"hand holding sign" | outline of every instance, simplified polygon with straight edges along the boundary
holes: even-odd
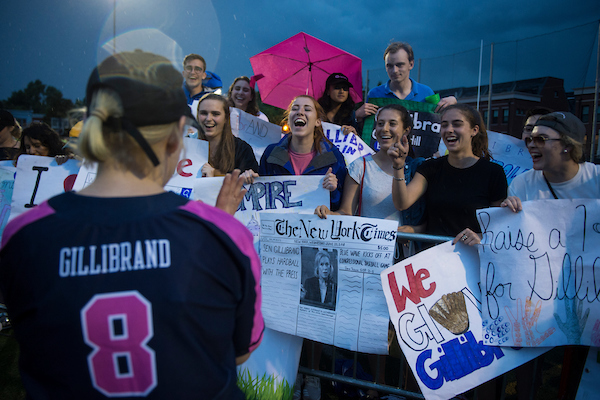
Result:
[[[342,125],[341,128],[341,130],[344,135],[353,134],[357,134],[357,132],[355,128],[353,126],[349,125]]]

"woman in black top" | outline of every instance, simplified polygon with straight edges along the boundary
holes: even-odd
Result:
[[[426,198],[426,233],[437,235],[455,236],[453,244],[460,240],[465,244],[474,245],[480,242],[479,229],[475,210],[499,205],[507,197],[507,183],[505,174],[501,166],[490,161],[491,156],[488,150],[487,131],[479,112],[464,103],[447,107],[442,113],[441,130],[440,134],[449,152],[447,156],[426,161],[420,166],[411,182],[407,186],[404,174],[404,166],[408,148],[408,141],[405,136],[388,150],[388,155],[393,159],[394,177],[392,192],[395,206],[400,210],[408,208],[422,196]]]
[[[200,134],[200,138],[209,142],[209,162],[202,167],[202,176],[211,177],[224,175],[236,169],[243,171],[252,170],[258,173],[258,165],[253,150],[249,144],[233,135],[231,128],[229,106],[226,99],[219,95],[213,94],[207,94],[201,98],[198,104],[198,122],[202,125],[204,132]]]

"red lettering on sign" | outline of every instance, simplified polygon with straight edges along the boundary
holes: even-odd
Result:
[[[413,271],[412,264],[407,264],[405,268],[410,290],[409,290],[402,286],[402,292],[400,292],[395,276],[394,272],[389,273],[388,278],[391,292],[398,312],[404,311],[406,304],[406,298],[410,299],[415,305],[421,302],[421,299],[428,297],[435,291],[436,283],[432,282],[426,290],[423,285],[424,280],[430,277],[429,271],[425,269],[418,270],[416,274]]]
[[[184,168],[189,166],[192,165],[192,161],[189,159],[184,159],[180,160],[177,166],[177,173],[182,176],[184,177],[188,177],[192,176],[192,173],[184,172],[183,169]]]

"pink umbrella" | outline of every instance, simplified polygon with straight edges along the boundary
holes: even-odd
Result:
[[[265,77],[257,82],[261,96],[262,102],[281,108],[286,109],[293,98],[299,95],[307,94],[317,98],[323,94],[327,77],[333,73],[340,72],[346,75],[353,86],[350,90],[350,95],[355,102],[362,102],[362,59],[305,33],[301,32],[266,50],[250,58],[251,64],[255,75],[261,74]]]

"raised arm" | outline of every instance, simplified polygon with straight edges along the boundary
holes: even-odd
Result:
[[[427,180],[420,173],[416,173],[410,183],[406,186],[405,174],[405,168],[406,158],[409,148],[407,135],[403,135],[402,138],[392,145],[388,150],[388,155],[392,160],[394,172],[392,187],[392,197],[395,207],[400,211],[408,209],[411,206],[424,194],[427,188]]]

